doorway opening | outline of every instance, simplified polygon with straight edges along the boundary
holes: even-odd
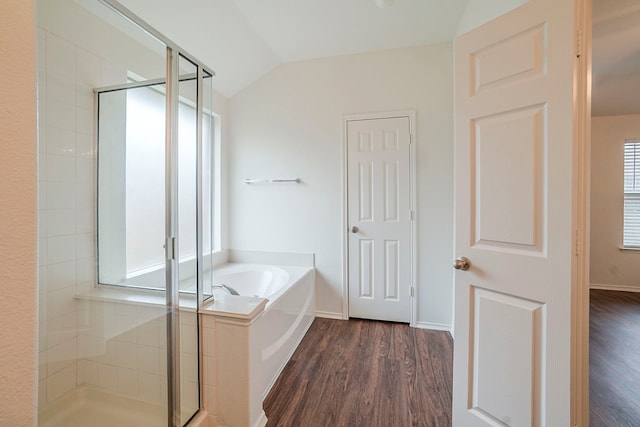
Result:
[[[636,424],[640,418],[640,405],[637,401],[637,385],[640,380],[640,373],[637,369],[640,334],[640,326],[637,320],[640,316],[640,251],[633,239],[634,230],[638,225],[635,219],[640,213],[635,201],[640,195],[640,181],[640,171],[636,177],[634,151],[628,147],[640,138],[640,105],[635,88],[640,87],[640,55],[636,47],[640,41],[640,6],[632,2],[612,2],[593,0],[593,66],[591,144],[590,297],[589,348],[590,353],[589,392],[590,425],[595,426]]]

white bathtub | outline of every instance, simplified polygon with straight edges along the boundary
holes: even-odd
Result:
[[[265,298],[271,301],[275,300],[281,291],[286,287],[290,286],[295,282],[299,272],[295,271],[289,271],[284,267],[256,264],[251,264],[231,263],[218,267],[214,269],[213,280],[213,285],[225,285],[235,290],[242,296],[256,297]],[[225,289],[216,288],[213,293],[216,298],[229,294]],[[289,280],[293,278],[293,283]]]
[[[231,295],[227,290],[219,288],[214,290],[214,302],[199,312],[204,316],[203,325],[215,328],[216,354],[209,356],[208,360],[216,364],[215,369],[217,373],[217,422],[221,425],[235,425],[262,426],[266,424],[266,418],[262,408],[262,402],[315,318],[315,281],[313,268],[231,263],[222,265],[214,270],[214,283],[227,285],[239,292],[240,296]],[[246,408],[241,408],[242,402],[246,402]]]

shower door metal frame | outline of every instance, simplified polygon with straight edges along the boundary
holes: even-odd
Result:
[[[115,0],[97,0],[166,45],[166,81],[165,178],[165,247],[167,327],[167,381],[168,427],[181,427],[180,380],[180,320],[179,285],[178,173],[178,137],[179,81],[194,78],[186,75],[184,79],[179,75],[179,57],[184,57],[197,67],[196,119],[196,172],[197,176],[196,203],[196,244],[197,310],[201,307],[204,301],[203,282],[203,190],[202,186],[203,144],[203,82],[205,73],[211,78],[215,77],[215,72],[206,67],[192,55],[167,38],[138,16]],[[103,88],[99,92],[146,86],[162,83],[162,78],[146,82],[138,82]],[[203,408],[202,381],[200,377],[199,384],[199,409]],[[202,362],[199,357],[199,371]]]
[[[179,69],[178,65],[179,55],[171,47],[167,47],[166,53],[167,69],[166,99],[165,174],[165,227],[166,289],[165,293],[167,312],[166,326],[167,340],[167,367],[168,427],[180,426],[181,405],[180,400],[180,352],[179,267],[178,187],[178,117]]]
[[[203,268],[204,264],[203,255],[204,238],[203,233],[204,229],[203,224],[203,143],[203,123],[204,101],[203,95],[204,91],[204,68],[198,62],[197,64],[196,113],[196,181],[197,185],[196,192],[196,225],[197,229],[196,244],[196,270],[197,284],[196,289],[197,309],[204,305],[204,293],[203,284],[204,272]],[[213,248],[213,241],[210,246]],[[202,367],[202,362],[198,364]],[[201,398],[201,404],[204,399]]]

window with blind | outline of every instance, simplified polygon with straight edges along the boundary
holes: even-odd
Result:
[[[640,139],[636,140],[626,140],[624,146],[624,227],[623,246],[629,248],[636,248],[640,249]]]

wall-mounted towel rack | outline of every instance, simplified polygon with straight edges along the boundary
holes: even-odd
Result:
[[[296,183],[298,184],[302,181],[298,178],[294,178],[296,179],[246,179],[245,178],[244,183],[248,184],[265,183]]]

